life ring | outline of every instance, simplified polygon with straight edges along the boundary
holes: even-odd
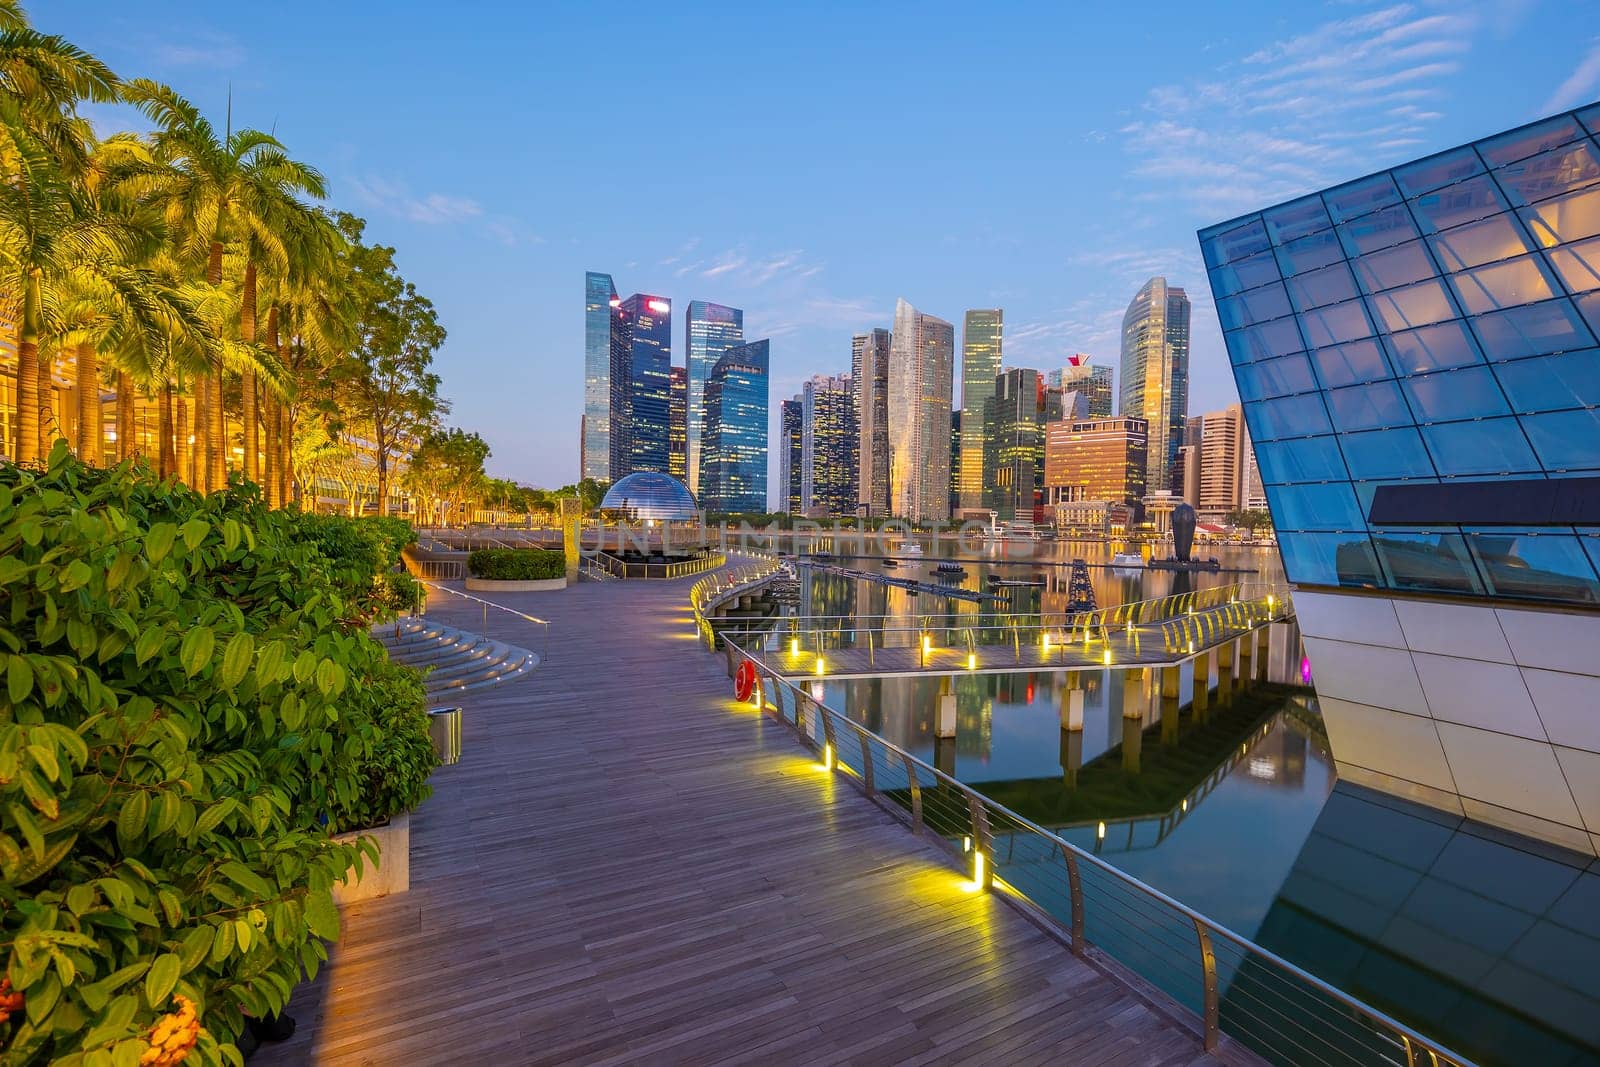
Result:
[[[746,659],[740,663],[735,673],[734,682],[735,696],[740,702],[748,701],[755,689],[757,682],[757,674],[756,669],[752,661]]]

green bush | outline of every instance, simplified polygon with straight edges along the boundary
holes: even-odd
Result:
[[[182,995],[196,1003],[206,1030],[194,1059],[219,1064],[244,1017],[282,1010],[293,984],[316,972],[339,925],[329,889],[371,843],[358,847],[331,842],[330,828],[379,817],[420,798],[425,722],[416,716],[415,675],[406,681],[368,634],[342,563],[353,540],[300,514],[266,510],[253,487],[241,485],[204,497],[127,465],[103,472],[85,468],[59,447],[44,471],[0,466],[0,897],[0,940],[7,976],[26,1003],[0,1030],[5,1064],[135,1062],[152,1027]]]
[[[537,549],[496,549],[478,549],[469,554],[467,562],[468,571],[472,576],[492,580],[539,580],[562,578],[565,574],[566,561],[563,552]]]
[[[397,570],[388,572],[383,576],[385,588],[385,601],[389,611],[397,613],[412,610],[419,606],[423,598],[423,584],[407,572]]]
[[[387,547],[388,560],[392,563],[397,563],[404,548],[417,542],[418,536],[414,528],[408,520],[392,516],[368,516],[357,521],[375,533]]]

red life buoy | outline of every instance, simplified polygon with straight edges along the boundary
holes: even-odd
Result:
[[[740,701],[748,701],[756,687],[757,674],[754,663],[747,659],[742,661],[736,671],[734,680],[736,698]]]

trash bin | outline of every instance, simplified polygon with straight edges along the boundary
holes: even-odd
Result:
[[[462,709],[458,707],[442,707],[429,710],[429,731],[432,742],[441,764],[448,765],[458,763],[461,753],[461,731]]]

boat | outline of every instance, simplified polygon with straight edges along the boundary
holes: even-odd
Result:
[[[899,566],[899,561],[891,557],[885,557],[882,561],[882,566],[890,568],[895,568]]]
[[[988,582],[991,588],[1037,588],[1046,586],[1046,579],[1038,576],[1026,578],[1009,579],[991,575]]]
[[[899,544],[896,549],[897,553],[904,556],[923,556],[923,550],[920,544],[915,541],[907,540]]]
[[[952,561],[942,561],[936,565],[935,569],[936,573],[965,574],[966,570],[959,563]]]
[[[1110,567],[1118,569],[1142,569],[1146,566],[1144,559],[1138,553],[1120,552],[1111,557]]]

